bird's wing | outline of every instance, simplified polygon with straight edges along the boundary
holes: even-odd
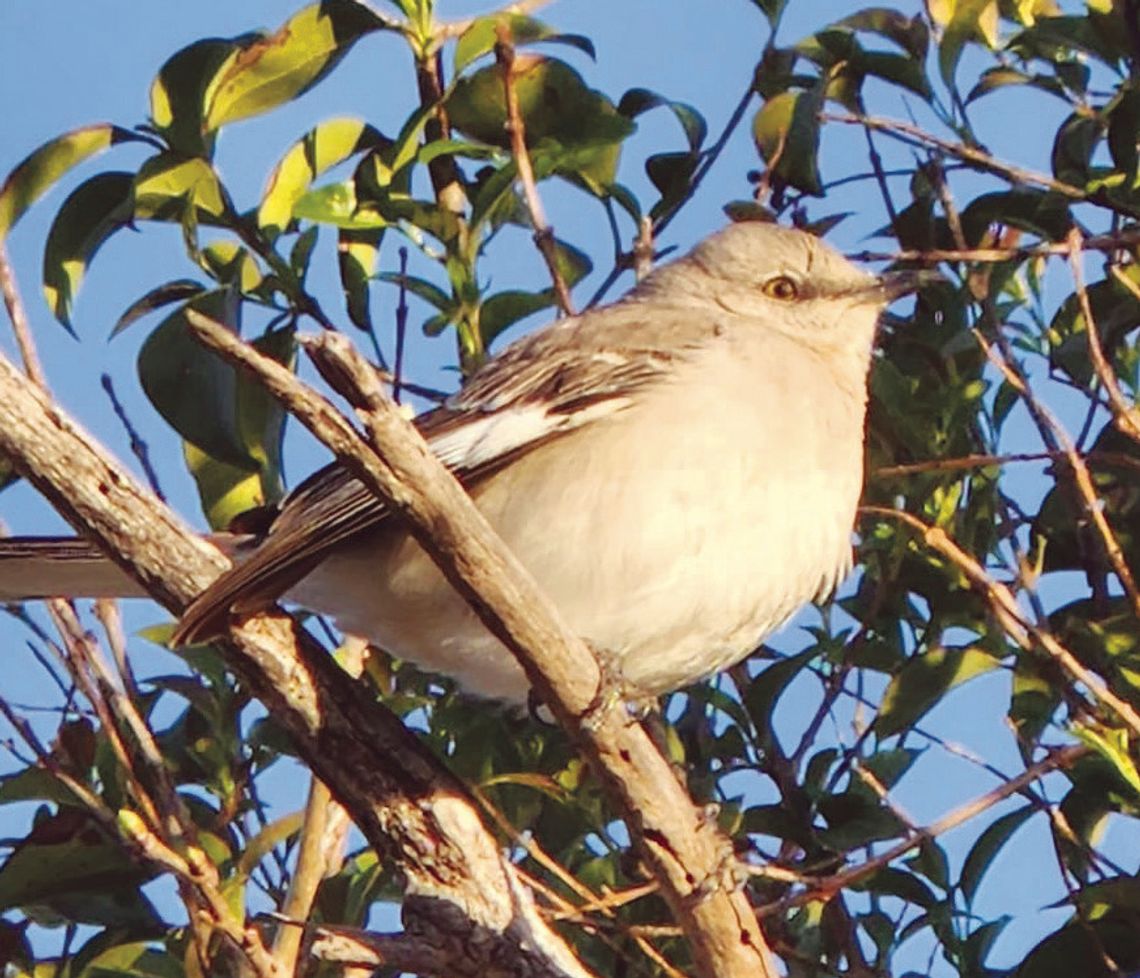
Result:
[[[476,373],[465,387],[444,406],[420,416],[415,423],[435,453],[466,486],[475,485],[519,455],[564,434],[621,410],[635,391],[664,377],[676,356],[630,344],[601,342],[604,336],[636,336],[636,303],[624,303],[563,322],[514,343]],[[243,560],[223,575],[189,606],[174,637],[177,644],[201,641],[222,631],[230,611],[248,612],[268,605],[304,577],[337,545],[380,524],[389,515],[386,505],[340,464],[332,463],[306,479],[284,501],[262,542]]]

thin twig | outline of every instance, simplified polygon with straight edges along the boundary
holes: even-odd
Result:
[[[975,338],[991,361],[1020,396],[1028,409],[1043,439],[1050,450],[1063,452],[1066,464],[1072,476],[1073,486],[1083,504],[1084,511],[1096,530],[1108,561],[1126,593],[1136,614],[1140,615],[1140,590],[1128,565],[1118,540],[1105,515],[1103,505],[1088,467],[1069,435],[1056,417],[1036,398],[1027,381],[1015,364],[1007,339],[999,329],[996,334],[996,341],[1002,349],[1002,356],[998,355],[979,330],[974,330]]]
[[[1069,261],[1080,308],[1084,319],[1091,364],[1107,396],[1117,428],[1135,441],[1140,442],[1140,427],[1135,404],[1129,404],[1122,391],[1112,366],[1107,362],[1083,278],[1082,260],[1083,254],[1081,233],[1075,226],[1067,236],[1070,247]],[[1118,280],[1125,277],[1118,274]]]
[[[962,143],[942,139],[931,134],[919,126],[897,120],[857,114],[828,113],[820,113],[821,121],[855,125],[879,131],[909,144],[935,148],[951,156],[964,161],[981,170],[1000,177],[1014,184],[1038,186],[1074,200],[1085,201],[1090,197],[1083,189],[1038,172],[1022,168],[1000,161],[984,150]]]
[[[111,404],[114,413],[128,435],[130,448],[140,465],[150,487],[159,499],[167,501],[161,489],[157,473],[151,463],[147,444],[138,433],[117,396],[110,375],[104,372],[101,377],[101,384]]]
[[[514,75],[516,56],[509,22],[502,20],[496,27],[497,41],[494,51],[503,82],[507,117],[506,128],[511,144],[511,149],[534,231],[534,240],[547,266],[560,310],[567,316],[575,315],[568,287],[558,265],[554,235],[545,215],[525,139],[525,126],[521,113]]]
[[[47,381],[33,340],[30,326],[25,307],[19,292],[13,268],[4,243],[0,240],[0,287],[26,374],[40,389],[47,390]]]
[[[837,893],[868,877],[913,849],[971,820],[1022,789],[1049,772],[1071,765],[1081,758],[1091,753],[1091,749],[1082,745],[1072,745],[1054,751],[1019,775],[952,811],[927,826],[916,831],[886,850],[858,865],[831,876],[814,880],[807,891],[760,907],[757,912],[761,917],[781,913],[788,908]]]

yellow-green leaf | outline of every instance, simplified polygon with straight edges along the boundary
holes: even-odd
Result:
[[[26,210],[72,168],[115,143],[141,138],[126,130],[111,124],[97,124],[68,132],[45,143],[27,157],[9,174],[0,190],[0,240],[4,239]]]
[[[271,173],[258,213],[258,225],[272,233],[281,233],[293,218],[293,207],[309,188],[315,179],[328,170],[359,152],[390,143],[373,127],[359,120],[350,118],[335,118],[319,124],[292,146]]]
[[[172,149],[190,156],[211,156],[215,134],[203,132],[204,98],[211,81],[228,58],[243,46],[257,39],[255,34],[236,39],[209,38],[197,41],[178,51],[164,63],[151,85],[150,104],[151,124],[162,136]]]
[[[203,158],[184,158],[176,154],[164,153],[151,158],[140,169],[135,180],[135,217],[156,220],[181,220],[190,204],[197,215],[208,217],[219,217],[229,208],[225,193],[211,164]]]
[[[818,116],[823,104],[824,86],[818,85],[807,91],[785,91],[767,100],[754,119],[753,134],[756,145],[773,175],[786,184],[816,196],[822,196],[822,186],[818,166],[820,123]]]
[[[361,36],[388,25],[365,6],[352,0],[323,0],[302,9],[272,35],[259,38],[231,54],[217,72],[206,93],[205,131],[213,131],[225,124],[266,112],[299,96],[323,78]]]

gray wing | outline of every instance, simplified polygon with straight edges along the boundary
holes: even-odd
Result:
[[[476,485],[520,454],[623,408],[633,392],[666,376],[679,353],[665,354],[635,343],[642,311],[638,302],[628,301],[558,322],[513,344],[481,368],[446,405],[418,417],[415,424],[438,456],[465,485]],[[241,562],[220,577],[187,608],[173,640],[178,644],[202,641],[223,631],[230,612],[249,612],[272,603],[307,574],[337,545],[380,524],[389,515],[385,504],[337,462],[306,478],[285,500],[264,537]]]

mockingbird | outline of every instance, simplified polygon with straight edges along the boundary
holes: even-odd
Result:
[[[626,682],[649,694],[675,689],[739,661],[807,601],[829,593],[851,569],[851,531],[861,486],[867,375],[878,315],[886,303],[918,286],[915,273],[871,276],[808,233],[756,222],[728,225],[680,259],[658,268],[619,302],[548,326],[511,344],[483,366],[449,402],[416,421],[428,444],[462,481],[486,517],[579,633],[618,666]],[[315,473],[286,498],[265,534],[226,540],[236,562],[185,612],[175,640],[194,643],[219,634],[231,614],[252,611],[282,597],[322,614],[418,666],[452,676],[472,693],[517,703],[529,693],[524,673],[378,499],[335,463]],[[132,594],[132,582],[79,540],[0,540],[0,601],[55,595],[114,596]]]

